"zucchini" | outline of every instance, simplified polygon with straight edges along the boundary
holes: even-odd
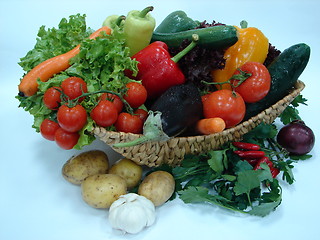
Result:
[[[309,60],[310,56],[310,48],[307,44],[303,43],[299,43],[292,46],[284,50],[268,67],[269,72],[271,76],[271,86],[269,91],[267,95],[261,100],[255,103],[246,104],[246,114],[244,120],[247,120],[252,117],[258,114],[278,101],[285,97],[294,86],[299,77],[304,70]]]
[[[208,48],[214,48],[218,49],[225,48],[229,47],[236,43],[238,39],[238,35],[237,30],[234,26],[226,25],[218,25],[216,26],[189,30],[180,32],[172,33],[164,33],[154,32],[151,40],[152,42],[157,41],[161,41],[166,43],[170,47],[179,47],[183,40],[187,39],[191,41],[193,34],[198,34],[199,38],[198,44],[204,46]]]

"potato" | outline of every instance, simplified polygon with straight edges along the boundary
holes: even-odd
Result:
[[[109,160],[107,155],[103,151],[97,150],[90,150],[92,151],[83,152],[76,156],[71,157],[64,165],[62,169],[62,173],[65,179],[70,182],[74,184],[80,185],[83,180],[87,177],[92,175],[97,174],[107,173],[109,166]]]
[[[92,175],[84,179],[81,185],[81,189],[82,197],[85,202],[91,206],[95,208],[109,208],[113,202],[119,198],[122,195],[126,194],[127,188],[125,180],[121,177],[117,175],[113,174],[95,174],[97,175]]]
[[[147,198],[153,202],[155,206],[159,206],[165,203],[172,195],[174,191],[175,187],[175,181],[172,175],[169,173],[165,171],[156,171],[146,176],[146,177],[142,182],[139,187],[138,192],[138,194],[143,196]]]
[[[128,159],[125,158],[118,161],[109,169],[109,173],[118,175],[122,177],[126,180],[128,188],[132,188],[136,186],[137,186],[140,181],[141,180],[143,171],[141,166]]]

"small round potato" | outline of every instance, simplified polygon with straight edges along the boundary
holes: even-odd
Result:
[[[128,188],[132,188],[138,185],[142,177],[143,170],[141,166],[132,161],[128,159],[125,158],[118,161],[113,165],[111,167],[109,170],[109,173],[118,175],[122,177],[126,180]]]
[[[66,180],[74,184],[80,185],[83,180],[87,177],[96,174],[100,174],[107,173],[109,166],[109,160],[107,155],[103,151],[97,150],[92,150],[90,151],[84,152],[72,157],[63,165],[62,172],[63,175]]]
[[[125,180],[121,177],[117,175],[111,174],[95,174],[97,175],[92,175],[88,177],[82,182],[81,187],[82,198],[86,203],[95,208],[109,208],[114,201],[118,199],[122,195],[127,194],[127,188]]]
[[[174,191],[175,187],[175,181],[172,175],[169,173],[165,171],[156,171],[146,176],[146,177],[142,182],[139,187],[138,192],[138,194],[143,196],[147,198],[153,202],[155,206],[159,206],[165,203],[172,195]]]

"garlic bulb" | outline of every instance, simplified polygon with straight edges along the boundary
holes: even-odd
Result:
[[[111,225],[114,229],[118,229],[128,233],[134,234],[139,232],[145,227],[150,226],[154,223],[155,219],[155,206],[151,201],[144,197],[134,193],[129,193],[119,197],[119,199],[113,202],[109,210],[109,216],[108,218]]]

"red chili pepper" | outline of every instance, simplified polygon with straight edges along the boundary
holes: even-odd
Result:
[[[256,144],[243,142],[232,142],[233,146],[234,146],[240,149],[247,150],[260,150],[260,146]]]
[[[254,167],[258,162],[260,159],[256,158],[257,159],[243,159],[243,160],[248,162],[250,165]]]
[[[240,157],[246,159],[254,159],[261,158],[265,156],[265,152],[263,151],[247,151],[237,150],[233,152],[238,155]]]
[[[158,41],[152,43],[131,57],[138,61],[138,73],[136,77],[130,75],[130,73],[126,72],[127,76],[134,79],[141,80],[146,89],[148,94],[148,98],[152,99],[158,97],[165,91],[172,86],[181,84],[185,83],[185,77],[178,65],[177,62],[195,46],[199,36],[196,35],[193,41],[182,51],[175,56],[171,57],[169,52],[168,47],[164,42]]]
[[[264,157],[259,160],[254,168],[255,169],[253,170],[262,169],[260,165],[263,163],[266,163],[269,167],[273,178],[274,178],[279,174],[280,170],[278,168],[274,167],[273,162],[268,159],[270,158],[266,157]]]

